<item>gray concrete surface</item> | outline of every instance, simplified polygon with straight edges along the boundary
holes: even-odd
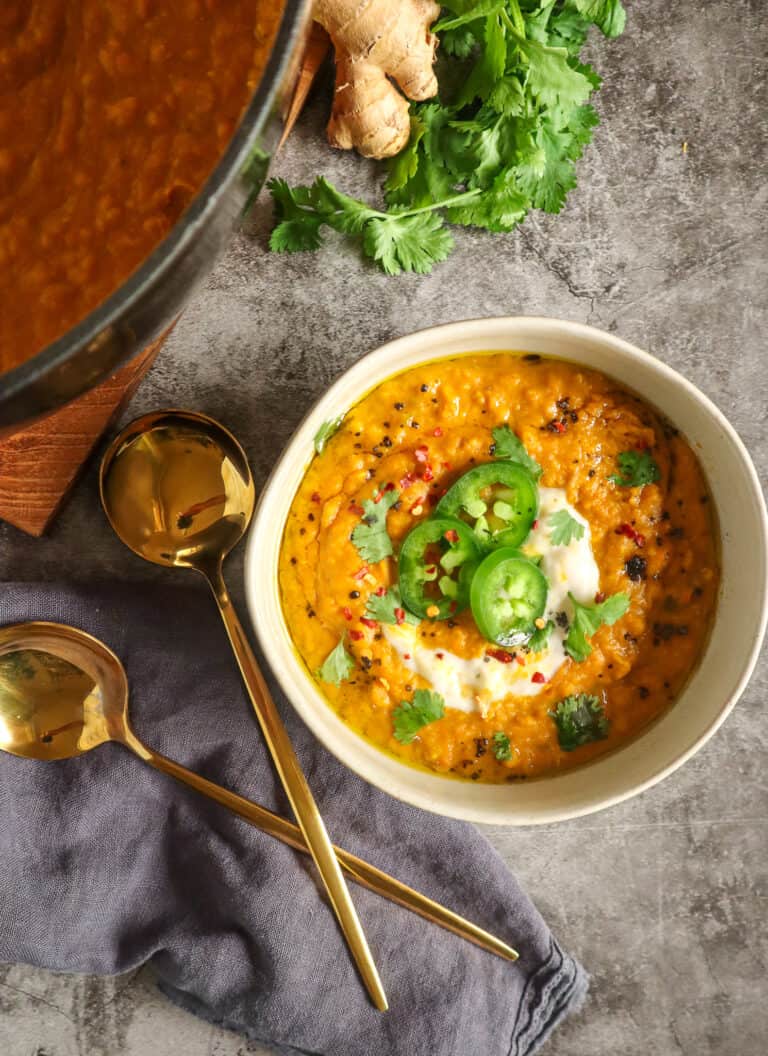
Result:
[[[583,321],[617,332],[677,368],[714,400],[737,427],[765,480],[768,458],[765,352],[768,225],[766,95],[767,15],[762,0],[711,1],[630,3],[629,30],[622,41],[592,47],[606,84],[599,103],[604,121],[580,167],[580,183],[560,218],[534,216],[511,237],[459,231],[455,256],[428,277],[385,278],[335,241],[320,254],[278,258],[265,252],[266,204],[193,301],[131,409],[131,414],[173,402],[219,415],[242,437],[261,482],[308,405],[338,373],[375,345],[421,326],[465,317],[509,313],[545,314]],[[763,1056],[768,1046],[765,909],[768,892],[768,787],[764,767],[768,736],[764,713],[767,669],[764,661],[731,719],[706,748],[679,773],[635,800],[591,818],[535,830],[489,830],[487,834],[525,884],[563,942],[583,959],[594,980],[587,1005],[547,1045],[544,1056]],[[145,974],[109,980],[55,976],[25,967],[0,968],[0,1053],[4,1056],[230,1056],[264,1051],[169,1006]],[[47,540],[33,541],[0,526],[0,578],[145,578],[156,573],[122,549],[100,516],[91,469]],[[329,152],[317,132],[324,109],[316,101],[275,168],[295,181],[326,171],[348,189],[375,194],[376,178],[364,162]]]

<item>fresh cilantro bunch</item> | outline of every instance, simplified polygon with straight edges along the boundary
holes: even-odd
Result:
[[[440,38],[439,99],[412,106],[412,128],[408,146],[390,161],[384,188],[386,209],[377,209],[341,193],[321,176],[313,185],[291,188],[281,179],[270,180],[276,223],[269,244],[274,251],[317,250],[321,244],[324,226],[359,239],[363,252],[389,274],[407,271],[425,273],[449,255],[454,241],[445,223],[481,227],[494,232],[510,232],[534,208],[557,214],[576,183],[576,163],[591,138],[599,117],[587,100],[600,85],[600,77],[579,58],[591,25],[597,25],[608,38],[621,34],[626,16],[619,0],[450,0],[444,4],[444,16],[433,28]]]

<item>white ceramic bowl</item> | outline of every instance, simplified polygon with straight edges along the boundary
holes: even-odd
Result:
[[[580,324],[545,318],[512,317],[475,320],[435,327],[390,342],[360,360],[337,380],[304,419],[276,466],[261,497],[247,552],[246,587],[251,616],[264,654],[291,702],[322,744],[367,781],[412,804],[445,815],[494,824],[526,824],[552,822],[589,813],[621,801],[650,787],[690,758],[721,725],[743,691],[757,658],[768,615],[768,533],[764,503],[756,473],[743,443],[718,409],[688,381],[652,356],[614,336]],[[455,780],[409,768],[361,739],[336,716],[295,652],[281,608],[277,571],[282,532],[293,496],[313,455],[313,438],[320,424],[346,411],[374,386],[395,373],[424,362],[465,353],[509,350],[552,355],[599,370],[631,388],[664,413],[685,435],[700,457],[716,504],[722,543],[722,584],[713,632],[701,662],[676,704],[642,735],[610,755],[561,775],[505,785],[485,785]]]

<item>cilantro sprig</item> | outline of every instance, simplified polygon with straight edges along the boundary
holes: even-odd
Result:
[[[547,523],[552,530],[549,535],[550,541],[553,546],[567,546],[574,540],[579,540],[583,538],[585,530],[584,525],[573,517],[567,509],[562,509],[553,513],[548,519]]]
[[[453,239],[437,210],[465,202],[480,193],[476,191],[448,195],[445,199],[413,208],[399,207],[388,212],[373,208],[340,192],[325,177],[318,177],[312,185],[292,188],[282,179],[274,178],[267,183],[274,201],[276,225],[270,236],[269,246],[275,252],[292,252],[319,249],[323,242],[321,227],[326,226],[349,236],[360,238],[363,252],[377,262],[383,271],[391,275],[406,271],[428,274],[436,263],[446,259],[453,247]]]
[[[492,454],[496,458],[519,463],[530,472],[534,479],[538,480],[542,473],[542,468],[536,460],[529,455],[519,437],[506,424],[492,429],[493,442],[492,447]]]
[[[588,640],[602,625],[611,625],[624,615],[629,608],[630,602],[628,595],[621,593],[614,594],[601,602],[587,605],[579,603],[569,591],[568,596],[572,604],[574,612],[571,624],[564,643],[565,652],[576,662],[584,662],[592,652],[592,647]]]
[[[316,673],[316,677],[325,682],[338,686],[344,681],[348,680],[355,667],[354,658],[346,651],[344,638],[343,637],[331,652]]]
[[[618,454],[617,459],[619,473],[608,476],[610,481],[622,487],[637,487],[656,482],[660,479],[661,473],[658,465],[647,451],[630,450]]]
[[[357,240],[363,252],[389,274],[407,271],[426,273],[449,255],[454,242],[446,224],[481,227],[494,232],[511,232],[533,207],[557,214],[576,183],[576,162],[591,139],[599,118],[588,101],[601,82],[594,70],[579,60],[590,26],[598,26],[606,36],[615,37],[624,29],[625,15],[620,0],[454,0],[446,0],[445,15],[433,28],[440,40],[439,98],[411,106],[411,135],[406,148],[390,161],[384,187],[385,209],[346,196],[321,176],[310,186],[289,187],[283,179],[270,180],[276,223],[269,244],[274,251],[316,250],[322,245],[324,226]]]
[[[556,724],[559,746],[564,751],[572,751],[584,745],[608,737],[609,724],[599,700],[596,696],[581,693],[569,696],[558,702],[554,711],[547,712]]]
[[[512,755],[512,746],[508,735],[502,731],[498,731],[493,734],[492,739],[492,748],[494,756],[497,761],[507,761],[511,759]]]
[[[366,601],[365,617],[386,624],[399,624],[406,623],[417,626],[420,622],[417,616],[404,608],[398,587],[394,585],[382,594],[371,593]]]
[[[314,437],[313,443],[317,454],[322,454],[329,441],[340,428],[344,420],[345,415],[342,414],[336,418],[324,422],[317,431]]]
[[[393,710],[394,737],[402,744],[410,744],[415,738],[419,730],[425,726],[443,717],[445,710],[445,700],[439,693],[431,690],[417,689],[412,701],[402,701],[398,707]]]
[[[399,493],[396,489],[379,494],[378,500],[364,500],[361,523],[355,527],[352,533],[352,542],[365,562],[376,563],[393,554],[392,542],[387,531],[386,520],[388,511],[399,499]]]

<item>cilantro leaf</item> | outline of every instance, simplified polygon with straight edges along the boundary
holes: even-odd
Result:
[[[566,653],[576,662],[582,662],[592,653],[592,647],[587,639],[596,633],[602,625],[611,625],[624,615],[629,608],[630,600],[627,594],[620,593],[614,594],[600,603],[585,605],[578,602],[569,591],[568,596],[573,606],[574,612],[570,627],[564,645]]]
[[[445,226],[442,217],[434,212],[428,212],[411,215],[392,212],[372,219],[366,224],[363,234],[363,246],[365,253],[376,261],[386,273],[391,275],[409,271],[425,274],[430,272],[435,264],[447,258],[453,246],[453,237]]]
[[[549,638],[553,630],[555,625],[552,620],[548,620],[543,628],[537,628],[530,637],[524,646],[529,653],[537,653],[542,651],[548,644]]]
[[[506,761],[510,759],[512,755],[512,749],[510,740],[506,733],[500,731],[493,734],[492,740],[493,742],[492,747],[493,753],[497,761]]]
[[[575,8],[578,12],[598,26],[606,37],[615,37],[621,34],[625,27],[626,13],[620,0],[566,0],[566,5]]]
[[[376,563],[393,554],[392,543],[387,531],[386,522],[387,512],[399,499],[399,492],[395,489],[381,493],[378,501],[363,500],[363,515],[360,523],[352,532],[352,541],[365,562]]]
[[[534,478],[538,480],[542,473],[542,467],[527,452],[522,442],[512,431],[507,424],[492,429],[493,444],[491,450],[495,458],[516,462],[520,464],[529,471]]]
[[[549,716],[556,722],[559,746],[564,751],[572,751],[584,745],[608,737],[609,724],[599,700],[596,696],[581,693],[569,696],[558,702],[554,711],[548,711]]]
[[[346,416],[342,414],[336,418],[327,421],[322,424],[315,435],[313,443],[317,454],[322,454],[328,442],[341,426]]]
[[[386,624],[396,624],[407,623],[416,626],[420,621],[415,615],[404,608],[398,586],[392,586],[382,595],[371,593],[366,601],[365,617]],[[399,620],[396,610],[400,610],[401,616]]]
[[[292,189],[284,179],[273,178],[267,184],[273,199],[275,223],[269,242],[270,249],[275,252],[293,252],[319,249],[322,243],[320,228],[324,221],[322,215],[312,212],[309,197],[310,188],[300,186]]]
[[[430,690],[416,689],[412,701],[403,701],[393,710],[394,737],[402,744],[408,744],[412,742],[421,728],[443,717],[445,710],[445,699],[438,693]]]
[[[584,525],[573,517],[567,509],[561,509],[552,514],[549,518],[547,523],[552,529],[549,538],[553,546],[568,546],[572,540],[579,540],[583,538],[585,530]]]
[[[337,645],[328,656],[316,673],[316,677],[325,682],[338,686],[343,681],[347,680],[355,667],[354,659],[346,650],[343,636]]]
[[[608,479],[619,486],[626,487],[634,487],[656,482],[660,479],[660,470],[658,465],[647,451],[630,450],[620,453],[617,458],[620,473],[611,475]]]

